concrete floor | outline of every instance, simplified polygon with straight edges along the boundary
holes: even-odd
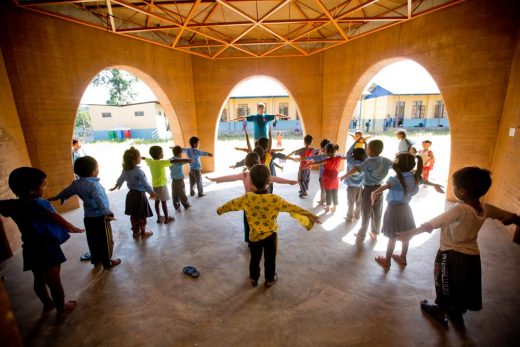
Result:
[[[415,243],[409,254],[409,266],[403,271],[394,263],[387,274],[372,259],[385,251],[385,240],[355,245],[353,234],[357,229],[357,224],[346,224],[344,220],[345,190],[340,193],[342,206],[334,216],[323,215],[323,224],[308,232],[286,215],[281,215],[277,264],[278,282],[270,289],[263,288],[263,276],[258,288],[251,288],[248,279],[249,250],[243,240],[242,216],[240,212],[217,216],[215,208],[224,202],[242,193],[241,184],[211,184],[206,187],[207,197],[191,199],[192,209],[173,213],[177,220],[170,225],[156,225],[154,217],[147,220],[155,235],[144,241],[135,241],[131,236],[128,217],[123,214],[126,189],[108,195],[118,220],[113,223],[116,256],[124,262],[114,269],[105,271],[77,260],[87,248],[85,235],[73,235],[63,248],[68,260],[62,267],[62,278],[67,298],[78,300],[78,307],[61,327],[53,326],[53,316],[40,318],[41,306],[32,290],[32,274],[22,271],[21,253],[0,266],[0,275],[7,276],[6,285],[24,342],[28,346],[359,346],[395,345],[401,346],[436,345],[500,346],[517,345],[520,340],[520,246],[512,243],[507,232],[499,223],[488,221],[480,234],[479,241],[482,255],[483,311],[466,313],[466,329],[441,328],[420,311],[419,301],[434,298],[433,261],[438,245],[438,232]],[[418,224],[444,209],[444,196],[433,192],[432,188],[422,188],[413,205]],[[289,200],[318,213],[323,209],[313,206],[313,199],[299,200],[296,186],[277,186],[274,191]],[[181,273],[184,265],[195,265],[201,272],[199,279],[192,279]],[[77,225],[82,225],[82,209],[63,214]],[[313,171],[311,192],[316,192],[316,177]]]

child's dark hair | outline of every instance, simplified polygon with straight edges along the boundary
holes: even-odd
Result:
[[[80,141],[81,143],[81,139],[75,138],[73,138],[72,141],[72,146],[73,146],[79,143]]]
[[[305,135],[303,141],[304,139],[304,144],[307,145],[311,145],[313,141],[313,137],[310,135]]]
[[[137,161],[140,156],[140,152],[135,148],[134,147],[130,147],[130,149],[129,149],[124,152],[123,159],[123,169],[126,171],[130,170],[136,167],[137,165]]]
[[[98,165],[97,161],[93,157],[89,156],[85,156],[77,159],[74,163],[74,173],[78,175],[80,177],[91,177],[92,174],[97,167]]]
[[[259,156],[260,160],[264,159],[265,157],[265,151],[262,147],[258,146],[254,148],[253,151],[254,152]]]
[[[200,139],[197,137],[194,136],[189,139],[189,143],[191,147],[195,147],[196,144],[200,142]]]
[[[403,139],[406,139],[407,136],[405,131],[401,130],[400,130],[396,132],[396,135],[401,135]]]
[[[265,137],[260,137],[262,138],[258,139],[258,146],[262,147],[265,150],[269,149],[268,148],[269,143],[269,139]]]
[[[384,143],[380,140],[373,140],[368,143],[368,148],[376,155],[380,155],[382,152],[384,147]]]
[[[328,143],[325,148],[325,153],[329,155],[334,155],[339,148],[338,144]]]
[[[250,172],[250,176],[252,184],[255,186],[258,192],[263,192],[267,191],[267,187],[269,186],[270,180],[270,173],[268,168],[264,165],[256,165],[251,168]]]
[[[182,155],[182,147],[180,146],[174,146],[173,148],[172,146],[172,151],[174,155],[174,156],[179,157]]]
[[[149,150],[149,153],[152,158],[156,160],[160,159],[163,153],[163,151],[162,147],[154,145],[155,146],[151,146]]]
[[[366,152],[364,148],[355,148],[352,153],[352,155],[353,159],[361,161],[363,161],[365,160],[367,156]]]
[[[358,130],[359,131],[354,131],[356,132],[353,134],[358,135],[362,136],[363,134],[363,132]]]
[[[320,143],[320,148],[324,148],[323,149],[327,146],[328,143],[329,145],[330,141],[329,139],[323,139]]]
[[[266,106],[265,103],[260,102],[257,104],[257,108],[261,108],[265,109]]]
[[[456,171],[453,175],[453,182],[457,187],[464,188],[471,197],[478,199],[487,193],[492,183],[491,172],[488,170],[477,167],[466,167]]]
[[[402,173],[412,171],[416,164],[417,166],[414,176],[416,184],[419,184],[420,180],[422,176],[423,166],[422,158],[419,156],[415,156],[410,153],[402,152],[397,155],[394,162],[392,167],[396,173],[397,177],[403,188],[403,191],[405,195],[408,193],[408,188]],[[417,158],[417,163],[416,162]]]
[[[429,143],[431,146],[432,142],[431,140],[430,140],[425,140],[421,143]]]
[[[258,164],[260,164],[260,156],[255,152],[251,152],[247,154],[244,161],[247,168],[250,169],[254,166]]]
[[[29,197],[31,193],[39,189],[42,184],[47,176],[42,170],[36,168],[28,167],[21,167],[12,171],[9,176],[8,180],[8,184],[13,193],[17,196],[21,198]]]

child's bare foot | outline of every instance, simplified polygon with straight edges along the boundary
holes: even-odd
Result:
[[[56,324],[62,324],[64,321],[67,315],[73,311],[77,306],[77,302],[73,300],[72,300],[65,303],[63,311],[59,313],[57,313],[56,322]]]
[[[165,217],[159,216],[157,220],[158,225],[159,224],[164,223],[165,219],[163,218]]]
[[[394,254],[392,255],[392,259],[394,259],[400,266],[404,267],[408,264],[407,263],[406,259],[403,259],[400,255]]]
[[[138,232],[133,232],[133,238],[135,239],[139,239],[140,235],[140,233]]]
[[[164,220],[164,224],[169,224],[174,221],[175,221],[174,217],[170,216],[168,217]]]
[[[111,259],[110,261],[110,265],[108,266],[104,266],[105,269],[109,269],[114,267],[120,265],[122,261],[120,260],[122,259],[117,258],[115,259]]]
[[[330,209],[327,205],[324,209],[324,210],[327,214],[330,210]]]
[[[53,310],[55,309],[55,307],[54,303],[51,302],[51,303],[44,305],[42,312],[42,315],[46,315],[47,314]]]
[[[336,206],[332,206],[330,209],[331,212],[334,213],[335,213],[336,210]]]
[[[147,238],[153,235],[153,232],[149,231],[143,231],[140,236],[141,236],[142,239]]]
[[[377,236],[378,236],[377,234],[370,232],[369,231],[370,238],[373,240],[377,240]]]

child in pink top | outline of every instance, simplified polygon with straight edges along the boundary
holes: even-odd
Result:
[[[243,181],[245,192],[254,192],[256,189],[252,183],[249,175],[249,171],[252,167],[256,165],[260,165],[260,157],[255,151],[247,154],[245,160],[245,164],[247,169],[241,173],[233,175],[211,178],[207,176],[205,177],[210,181],[218,183],[239,181]],[[294,180],[289,180],[279,177],[274,176],[270,176],[271,183],[288,184],[294,185],[299,182]],[[245,213],[244,215],[245,242],[249,242],[249,225]]]

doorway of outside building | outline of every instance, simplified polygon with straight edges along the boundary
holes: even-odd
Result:
[[[393,160],[399,151],[399,140],[395,134],[402,131],[406,132],[406,143],[410,150],[421,151],[431,140],[430,154],[433,153],[434,163],[427,180],[446,186],[448,180],[451,146],[450,129],[448,119],[448,112],[441,93],[432,77],[422,66],[411,60],[404,60],[386,65],[377,72],[368,83],[358,97],[357,105],[352,115],[349,126],[349,133],[353,135],[357,132],[362,132],[364,137],[371,137],[367,140],[379,139],[384,142],[384,151],[381,155]],[[417,225],[441,213],[445,207],[445,195],[437,192],[430,186],[421,185],[419,193],[413,197],[410,205],[414,213],[414,217]],[[431,234],[415,238],[410,246],[416,246],[422,244]],[[386,238],[382,236],[374,249],[384,251],[386,248]],[[344,241],[353,244],[355,241],[352,232],[344,236]],[[353,137],[348,135],[346,145],[347,150],[354,142]],[[432,161],[426,152],[421,156],[427,160]],[[395,176],[395,171],[391,169],[388,176]],[[358,226],[353,226],[354,231]]]
[[[268,122],[272,130],[272,149],[286,155],[303,146],[304,127],[297,104],[286,88],[275,79],[261,76],[256,76],[244,80],[235,86],[223,104],[218,119],[215,149],[216,157],[215,165],[216,175],[236,173],[242,169],[234,166],[245,157],[246,153],[235,148],[246,148],[245,130],[247,130],[250,140],[251,146],[254,147],[255,138],[254,129],[254,123],[239,118],[257,114],[259,104],[265,104],[265,115],[278,115],[275,121]],[[294,179],[297,175],[298,165],[293,161],[281,159],[275,159],[277,176]]]
[[[74,125],[73,140],[80,140],[80,148],[75,151],[73,146],[72,151],[72,157],[88,155],[93,157],[98,161],[100,181],[103,186],[108,188],[114,185],[122,170],[122,159],[124,151],[133,146],[139,150],[142,156],[149,156],[149,149],[153,144],[163,147],[164,159],[173,156],[170,147],[173,143],[172,134],[176,129],[169,124],[168,117],[176,115],[168,115],[167,110],[173,110],[167,102],[160,103],[154,91],[160,91],[159,86],[149,85],[136,76],[147,78],[139,72],[116,68],[110,68],[102,71],[94,77],[86,89],[79,105]],[[149,172],[143,164],[144,171],[150,180]]]

